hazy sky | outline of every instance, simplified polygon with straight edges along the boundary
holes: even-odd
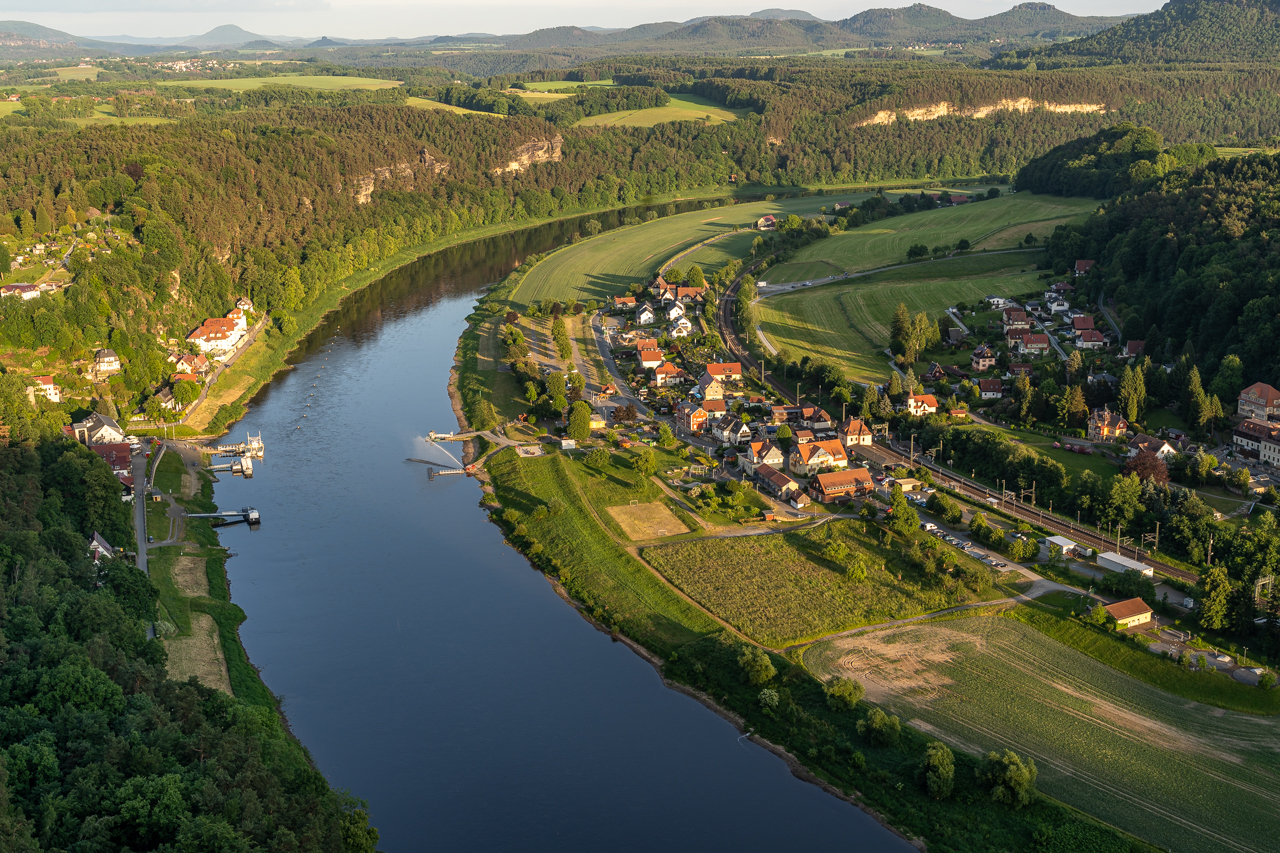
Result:
[[[543,27],[565,25],[620,27],[665,20],[682,21],[699,15],[742,14],[769,7],[800,8],[831,21],[871,8],[909,5],[901,0],[857,3],[815,2],[794,5],[783,0],[760,0],[743,6],[741,0],[705,0],[689,4],[603,4],[581,0],[497,0],[473,0],[467,3],[413,2],[362,3],[351,0],[137,0],[0,0],[0,19],[26,20],[89,37],[124,34],[146,37],[195,35],[229,22],[259,34],[361,38],[407,37],[472,32],[522,33]],[[1152,11],[1164,4],[1158,0],[1069,0],[1054,5],[1076,15],[1111,15]],[[1010,0],[935,0],[929,3],[962,17],[975,18],[1003,11],[1015,4]]]

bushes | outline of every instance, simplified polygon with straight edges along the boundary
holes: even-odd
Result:
[[[994,751],[988,753],[984,763],[976,770],[979,783],[990,790],[993,801],[1012,805],[1016,808],[1020,808],[1031,803],[1036,794],[1035,785],[1038,773],[1034,760],[1029,757],[1024,760],[1011,750],[1007,749],[1002,754]]]
[[[858,722],[856,731],[878,746],[896,746],[901,738],[901,725],[898,717],[888,715],[879,708],[874,708],[865,719]]]
[[[836,711],[852,711],[865,694],[865,687],[859,682],[849,678],[837,676],[824,686],[828,707]]]
[[[961,522],[963,517],[963,511],[957,503],[941,493],[935,491],[929,498],[927,504],[928,509],[943,520],[947,525],[956,526]]]
[[[748,682],[753,685],[761,685],[767,683],[773,679],[777,672],[768,656],[763,650],[756,646],[744,645],[738,658],[738,662]]]
[[[918,774],[932,799],[945,799],[951,796],[954,785],[955,768],[953,754],[945,744],[939,741],[933,741],[928,744],[924,760]]]

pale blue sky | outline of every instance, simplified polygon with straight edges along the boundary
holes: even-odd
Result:
[[[409,37],[470,32],[521,33],[548,26],[567,25],[620,27],[665,20],[682,21],[699,15],[742,14],[769,7],[798,8],[830,20],[844,18],[866,9],[907,3],[867,2],[853,5],[831,2],[794,4],[779,0],[742,5],[740,0],[707,0],[693,4],[604,4],[582,0],[503,2],[474,1],[465,3],[405,2],[364,3],[351,0],[145,0],[66,0],[0,0],[0,18],[26,20],[84,36],[127,34],[142,37],[198,35],[220,24],[232,23],[259,34],[361,38]],[[1076,15],[1108,15],[1149,12],[1164,4],[1150,0],[1073,0],[1054,4]],[[1002,12],[1015,4],[1009,0],[950,0],[929,3],[967,19]]]

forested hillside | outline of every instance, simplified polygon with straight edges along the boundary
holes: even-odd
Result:
[[[377,839],[360,804],[331,790],[300,744],[286,733],[273,708],[252,706],[199,684],[167,681],[164,645],[146,637],[146,625],[155,618],[157,591],[129,559],[106,559],[96,565],[88,555],[88,539],[98,531],[119,547],[131,541],[130,506],[120,501],[121,485],[104,461],[88,449],[61,436],[51,424],[22,420],[27,440],[0,449],[0,849],[22,853],[39,850],[114,851],[246,851],[255,849],[371,853]],[[0,377],[0,402],[9,418],[10,390]]]
[[[1280,376],[1280,322],[1280,248],[1275,237],[1280,226],[1280,156],[1254,155],[1242,158],[1214,160],[1199,168],[1175,170],[1147,183],[1083,225],[1058,228],[1049,245],[1050,256],[1059,267],[1082,258],[1097,259],[1099,272],[1087,278],[1095,295],[1101,289],[1116,302],[1126,337],[1145,340],[1147,354],[1169,362],[1186,351],[1199,362],[1207,389],[1226,370],[1223,400],[1233,399],[1239,383],[1262,381],[1274,384]],[[1224,358],[1230,353],[1238,356],[1244,371]]]
[[[1088,37],[1062,44],[1013,52],[997,58],[992,64],[1006,67],[1035,63],[1041,67],[1108,62],[1140,63],[1273,61],[1280,56],[1280,7],[1267,0],[1171,0],[1163,8]]]
[[[1165,148],[1162,136],[1150,128],[1139,128],[1127,123],[1100,131],[1092,137],[1085,137],[1057,147],[1019,169],[1015,184],[1019,190],[1057,195],[1092,196],[1099,199],[1110,199],[1153,178],[1160,177],[1175,168],[1199,166],[1218,155],[1213,146],[1201,143],[1186,143]]]

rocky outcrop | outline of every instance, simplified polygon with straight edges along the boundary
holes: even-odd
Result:
[[[376,187],[381,186],[393,185],[405,190],[413,190],[417,173],[434,176],[448,170],[448,164],[434,157],[424,149],[420,153],[419,166],[415,173],[414,164],[407,162],[399,162],[389,166],[377,167],[370,173],[353,177],[352,183],[357,203],[362,205],[369,202]]]
[[[928,121],[951,115],[973,118],[983,118],[993,113],[1004,110],[1026,112],[1041,109],[1061,113],[1104,113],[1108,111],[1106,104],[1074,103],[1070,104],[1039,101],[1025,97],[1016,99],[1002,99],[992,104],[975,107],[959,108],[948,102],[942,102],[928,106],[899,110],[881,110],[869,119],[859,122],[857,126],[886,125],[893,123],[899,114],[912,121]]]
[[[550,139],[535,139],[519,147],[512,152],[510,161],[504,166],[497,167],[492,170],[495,174],[507,174],[520,172],[537,163],[558,162],[562,159],[561,151],[563,143],[563,137],[558,134]]]

